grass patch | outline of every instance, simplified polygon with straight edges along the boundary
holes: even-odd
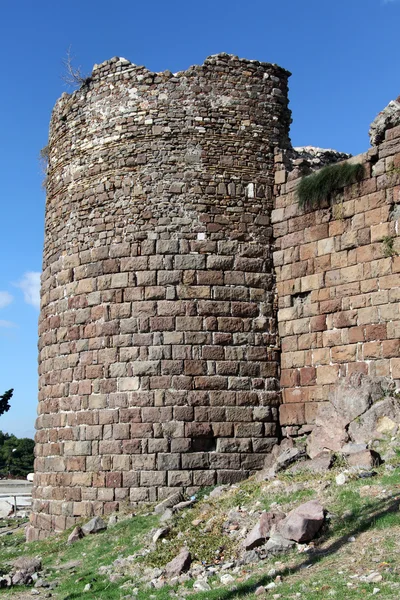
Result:
[[[310,175],[303,177],[300,182],[297,189],[297,196],[300,207],[315,208],[319,206],[324,200],[328,200],[336,193],[348,185],[352,184],[361,180],[364,174],[364,166],[360,164],[339,163],[341,164],[329,165]]]
[[[397,253],[395,249],[394,248],[394,244],[395,238],[392,236],[384,236],[382,239],[383,255],[386,257],[392,257],[397,255]]]
[[[302,600],[321,600],[332,596],[337,600],[350,600],[372,595],[373,587],[379,587],[379,598],[399,599],[400,593],[400,570],[398,563],[400,532],[400,467],[389,471],[383,466],[376,469],[377,475],[369,480],[350,477],[344,486],[335,485],[337,469],[322,475],[280,474],[274,482],[256,482],[254,478],[226,489],[220,496],[205,497],[192,507],[176,514],[170,524],[170,532],[151,549],[152,528],[159,526],[159,516],[142,514],[123,520],[103,533],[88,537],[71,546],[65,544],[69,532],[38,542],[25,544],[22,530],[0,539],[0,567],[4,568],[20,555],[41,555],[43,562],[46,581],[59,580],[59,586],[51,592],[55,600],[121,600],[125,597],[132,597],[132,588],[138,588],[137,600],[169,600],[178,591],[178,598],[188,597],[192,600],[257,600],[255,589],[273,582],[277,585],[267,595],[280,594],[282,599],[293,599],[300,593]],[[193,578],[180,587],[167,585],[161,589],[146,587],[146,568],[162,567],[179,552],[183,545],[187,545],[195,562],[210,568],[217,564],[237,558],[241,538],[230,535],[229,526],[237,520],[239,528],[252,528],[262,510],[279,508],[286,512],[312,498],[318,498],[329,514],[327,522],[310,547],[300,552],[296,549],[282,556],[269,556],[259,563],[243,564],[232,571],[235,581],[228,585],[221,585],[220,574],[210,576],[208,582],[212,589],[205,592],[193,591]],[[98,569],[110,565],[118,558],[124,559],[137,553],[141,549],[151,550],[135,557],[131,563],[129,558],[123,567],[112,566],[112,571],[120,574],[119,579],[110,582],[109,573]],[[21,590],[29,594],[29,589],[0,590],[0,598],[20,599]],[[379,571],[383,578],[377,583],[368,583],[359,578],[373,571]],[[62,569],[63,565],[71,561],[78,563],[70,569]],[[92,586],[89,592],[82,592],[88,582]]]
[[[60,584],[53,593],[54,598],[65,600],[74,600],[80,598],[95,598],[101,600],[110,600],[119,599],[128,592],[119,589],[121,585],[131,577],[124,577],[115,582],[110,582],[106,575],[99,575],[99,567],[109,565],[118,558],[132,555],[142,547],[146,535],[158,522],[158,516],[153,514],[146,516],[137,516],[123,521],[101,533],[86,537],[72,545],[67,545],[66,541],[70,531],[38,542],[25,543],[24,532],[20,531],[12,536],[5,536],[4,546],[0,546],[0,566],[9,565],[19,556],[41,556],[44,569],[49,575],[45,578],[49,581],[59,580]],[[8,597],[20,593],[23,588],[17,587],[10,590],[0,590],[0,597]],[[70,570],[63,570],[62,565],[71,561],[79,561],[78,565]],[[83,592],[84,586],[89,583],[92,587],[89,594]]]

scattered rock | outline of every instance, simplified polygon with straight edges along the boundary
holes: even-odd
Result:
[[[359,418],[351,423],[348,430],[353,441],[357,443],[367,443],[373,439],[381,439],[386,435],[385,426],[390,420],[397,426],[400,422],[400,406],[398,401],[394,398],[388,397],[373,404],[370,409]]]
[[[259,562],[260,558],[258,553],[254,550],[250,550],[252,551],[247,551],[243,553],[240,563],[245,565],[246,564],[250,564],[254,563]]]
[[[331,403],[320,403],[317,412],[315,426],[307,441],[307,453],[310,458],[314,459],[323,452],[327,450],[334,452],[338,452],[341,448],[348,440],[348,435],[346,431],[346,421],[338,413]]]
[[[271,511],[262,513],[259,521],[249,533],[243,543],[243,547],[248,551],[264,544],[267,538],[270,537],[271,531],[279,522],[285,518],[285,513]]]
[[[160,518],[160,523],[163,523],[169,520],[173,517],[173,513],[172,509],[168,508],[163,512],[163,513]]]
[[[266,594],[266,590],[264,586],[259,586],[255,591],[255,595],[258,596],[260,596]]]
[[[387,397],[392,391],[393,383],[389,378],[381,377],[373,378],[360,374],[354,374],[339,381],[329,398],[329,402],[320,403],[318,407],[313,430],[307,441],[307,453],[313,459],[322,451],[327,449],[336,452],[340,451],[346,454],[351,454],[357,452],[353,444],[365,444],[374,439],[380,439],[385,435],[396,431],[400,423],[400,410],[398,402],[393,397]],[[358,450],[360,452],[366,448],[361,446]]]
[[[169,527],[164,527],[156,530],[156,531],[154,534],[152,539],[153,543],[155,543],[160,539],[164,537],[169,533],[170,529]]]
[[[324,511],[322,505],[316,500],[312,500],[301,505],[294,509],[278,524],[277,529],[280,535],[289,540],[293,540],[299,543],[311,541],[321,527],[324,521]]]
[[[277,554],[286,551],[294,546],[294,541],[283,537],[279,532],[275,532],[268,540],[265,546],[266,551],[272,554]]]
[[[80,526],[76,526],[68,537],[67,544],[72,544],[81,539],[84,537],[84,534],[81,527]]]
[[[366,575],[360,577],[360,581],[366,582],[369,583],[377,583],[382,581],[383,579],[382,575],[378,572],[374,571]]]
[[[284,438],[279,445],[273,446],[272,451],[267,456],[264,463],[264,469],[258,472],[256,478],[257,481],[263,481],[272,479],[277,475],[275,474],[296,460],[301,457],[298,453],[300,452],[295,446],[294,441],[290,438]],[[277,461],[280,456],[280,462]],[[290,451],[293,451],[293,456],[291,453]],[[290,458],[291,454],[293,459]],[[286,460],[286,465],[284,464]]]
[[[191,557],[190,553],[186,548],[182,548],[179,554],[171,561],[166,565],[166,575],[169,577],[177,576],[189,570],[191,563]]]
[[[339,485],[339,486],[343,485],[347,482],[347,478],[345,474],[344,473],[340,473],[340,474],[336,476],[335,480],[337,485]]]
[[[179,491],[164,500],[155,507],[154,512],[157,514],[162,514],[166,509],[174,507],[174,506],[183,501],[184,498],[182,492]]]
[[[41,571],[42,567],[42,563],[41,558],[21,557],[15,560],[13,565],[16,570],[24,572],[31,575],[37,571]]]
[[[29,573],[22,571],[17,571],[13,576],[12,574],[11,583],[13,585],[28,585],[33,582],[32,581],[32,577]]]
[[[367,449],[367,445],[365,443],[357,444],[350,442],[349,442],[342,447],[341,452],[342,453],[346,455],[361,452]]]
[[[364,450],[360,452],[356,452],[352,453],[347,456],[347,461],[350,466],[369,468],[379,465],[381,461],[380,455],[376,452],[371,450]]]
[[[225,574],[220,577],[220,580],[223,585],[227,585],[234,582],[235,580],[235,578],[231,575],[227,573],[228,574]]]
[[[194,499],[192,500],[190,500],[177,503],[179,504],[174,505],[172,509],[173,511],[173,513],[178,512],[192,506],[196,503],[196,500]]]
[[[94,534],[107,529],[107,525],[106,524],[102,518],[98,516],[96,516],[88,522],[82,526],[82,531],[84,535]]]
[[[215,488],[210,492],[209,497],[214,499],[218,498],[226,491],[229,486],[225,485],[223,485]]]
[[[46,588],[50,587],[50,585],[47,581],[42,578],[38,578],[35,583],[34,586],[36,588]]]
[[[284,469],[291,464],[296,461],[305,456],[305,452],[296,447],[288,448],[281,453],[277,458],[274,464],[274,468],[276,472]]]
[[[87,583],[83,589],[83,592],[88,592],[90,591],[92,586],[91,585],[89,582],[88,585]]]
[[[211,589],[210,585],[208,584],[206,580],[202,579],[198,579],[194,582],[193,586],[193,589],[197,591],[210,591]]]
[[[330,469],[333,463],[333,456],[331,452],[327,451],[323,451],[312,459],[300,462],[292,466],[288,471],[292,473],[296,473],[303,470],[307,470],[314,473],[324,472]]]
[[[384,396],[380,378],[373,378],[357,373],[340,380],[334,389],[330,397],[330,401],[347,425],[368,410],[373,405],[371,404]]]
[[[398,424],[390,418],[386,416],[383,416],[378,418],[376,428],[377,431],[382,434],[388,434],[392,435],[394,433],[398,426]]]
[[[111,515],[109,518],[108,522],[108,526],[113,526],[117,524],[118,523],[118,519],[117,515]]]

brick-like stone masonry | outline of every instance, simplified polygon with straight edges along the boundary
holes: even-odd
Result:
[[[346,155],[307,148],[295,155],[288,139],[290,112],[287,107],[287,72],[276,66],[221,54],[181,73],[152,73],[121,58],[95,67],[91,79],[72,96],[62,95],[51,118],[40,334],[40,388],[32,522],[27,539],[36,539],[73,525],[78,518],[117,511],[121,503],[159,500],[182,488],[191,495],[202,486],[239,481],[260,467],[280,435],[299,435],[312,430],[317,403],[326,401],[338,379],[357,372],[400,380],[400,127],[387,129],[384,141],[365,154],[349,160],[365,164],[365,178],[315,210],[299,208],[295,192],[305,161],[336,162]]]
[[[300,210],[295,191],[299,178],[301,165],[291,170],[284,153],[276,153],[276,207],[272,214],[276,247],[274,254],[279,302],[278,320],[281,345],[281,382],[283,402],[280,408],[280,421],[284,434],[295,435],[310,432],[318,403],[325,401],[340,377],[361,373],[374,377],[388,377],[400,381],[400,226],[400,126],[387,130],[384,141],[366,153],[352,158],[351,162],[364,163],[364,180],[348,187],[331,202],[326,202],[319,210]]]
[[[121,503],[159,500],[183,487],[190,495],[202,486],[236,482],[262,466],[266,454],[276,442],[279,396],[275,284],[272,260],[272,226],[270,221],[274,181],[274,150],[289,148],[290,112],[287,107],[287,72],[275,65],[244,60],[225,54],[207,58],[204,64],[180,73],[152,73],[123,59],[113,59],[95,67],[91,79],[71,96],[64,94],[56,105],[51,119],[39,351],[40,391],[37,425],[34,500],[29,540],[47,536],[50,530],[62,530],[74,524],[77,518],[116,511]]]

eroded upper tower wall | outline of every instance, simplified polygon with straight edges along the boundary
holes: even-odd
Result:
[[[274,148],[287,148],[290,113],[287,107],[287,72],[274,65],[219,54],[182,73],[154,73],[118,58],[96,67],[89,82],[71,96],[64,95],[57,103],[51,119],[40,333],[40,392],[32,537],[44,536],[50,529],[65,529],[82,515],[100,514],[117,509],[121,501],[157,500],[182,487],[190,493],[204,485],[237,481],[261,466],[277,437],[278,361],[275,318],[270,215],[272,203]]]

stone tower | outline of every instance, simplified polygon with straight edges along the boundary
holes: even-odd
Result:
[[[190,494],[204,486],[238,481],[262,466],[265,456],[277,440],[278,360],[270,222],[274,177],[274,149],[287,147],[290,118],[287,97],[288,72],[277,66],[220,53],[181,73],[154,73],[117,57],[95,67],[91,77],[72,95],[64,94],[56,104],[51,120],[40,329],[40,389],[37,427],[34,499],[30,540],[73,525],[77,518],[118,510],[120,502],[156,501],[182,488]]]

